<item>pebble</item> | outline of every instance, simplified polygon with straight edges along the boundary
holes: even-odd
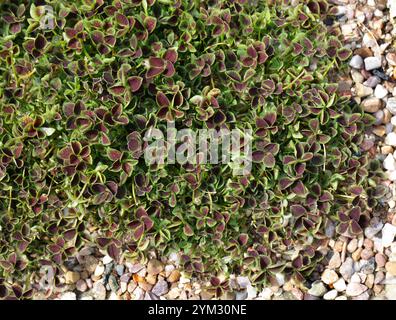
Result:
[[[378,84],[375,89],[374,93],[375,97],[380,98],[378,99],[382,99],[386,97],[388,93],[388,91],[385,87],[380,84]]]
[[[354,273],[350,279],[350,283],[361,283],[361,279],[359,275],[360,274]]]
[[[97,277],[101,277],[99,276],[103,275],[104,271],[105,271],[105,267],[103,266],[104,265],[98,264],[95,269],[94,274]]]
[[[384,146],[382,147],[381,148],[381,152],[383,155],[387,155],[388,154],[393,153],[393,147],[389,146]]]
[[[115,268],[116,271],[119,276],[122,276],[124,272],[125,268],[125,266],[123,265],[117,265]]]
[[[323,273],[321,279],[324,283],[329,285],[332,284],[338,280],[338,275],[335,271],[330,269],[326,269]]]
[[[368,71],[380,68],[382,66],[381,57],[368,57],[364,59],[365,69]]]
[[[391,132],[388,134],[387,135],[385,139],[385,144],[392,146],[396,146],[396,134],[395,132]]]
[[[351,74],[352,80],[356,83],[362,83],[364,82],[364,78],[362,74],[359,71],[352,69]]]
[[[93,290],[94,298],[97,300],[105,300],[106,296],[106,289],[104,285],[100,282],[95,282],[93,286]]]
[[[89,255],[84,257],[84,267],[87,272],[91,274],[94,273],[95,270],[98,264],[98,259],[93,256]]]
[[[102,260],[105,265],[110,263],[114,260],[108,255],[107,255],[105,256],[104,256]]]
[[[386,105],[387,110],[388,110],[394,115],[396,115],[396,97],[392,97],[388,99]]]
[[[61,300],[77,300],[76,294],[73,292],[66,292],[64,293],[63,293],[60,299]]]
[[[159,296],[161,296],[167,293],[168,291],[168,285],[166,281],[161,279],[161,280],[158,281],[152,289],[151,292],[156,295]]]
[[[379,77],[375,76],[370,76],[363,84],[366,86],[373,88],[375,88],[381,81],[381,79]]]
[[[138,263],[135,264],[127,265],[129,270],[129,272],[133,273],[137,273],[143,269],[145,267],[142,264]]]
[[[348,284],[346,290],[346,295],[351,297],[355,297],[360,295],[368,289],[365,285],[358,283],[354,282]]]
[[[363,68],[364,62],[361,56],[357,55],[356,55],[352,57],[349,64],[352,68],[359,69]]]
[[[373,113],[377,112],[380,108],[382,104],[381,100],[375,97],[369,97],[362,101],[361,105],[364,111],[371,113]]]
[[[236,294],[236,300],[246,300],[248,296],[248,294],[246,290],[242,291],[237,291]]]
[[[340,267],[341,263],[341,257],[339,253],[338,252],[334,252],[334,253],[330,260],[328,264],[328,268],[332,269],[336,269],[336,268]]]
[[[333,285],[334,289],[335,289],[339,292],[341,292],[345,291],[346,287],[346,284],[344,279],[342,278],[338,279]]]
[[[358,248],[357,250],[356,248],[356,251],[352,253],[352,258],[354,261],[358,261],[360,259],[362,250],[363,250],[362,248]]]
[[[390,261],[386,263],[385,268],[388,273],[393,276],[396,276],[396,262],[394,261]]]
[[[335,289],[328,291],[325,295],[324,293],[323,299],[326,300],[333,300],[337,297],[338,293],[337,290],[333,290]]]
[[[111,291],[113,292],[117,292],[119,288],[119,285],[117,280],[114,275],[110,275],[108,279],[108,283]]]
[[[352,253],[357,249],[358,241],[355,237],[354,239],[351,239],[347,246],[347,251],[350,253]]]
[[[370,258],[374,256],[374,255],[373,251],[369,248],[366,248],[362,250],[361,254],[361,258],[365,260],[369,260]]]
[[[177,270],[173,270],[169,276],[168,276],[167,280],[171,283],[177,282],[180,278],[180,272]]]
[[[147,269],[147,273],[152,275],[156,275],[163,271],[164,269],[163,263],[156,259],[152,259],[148,262]]]
[[[373,239],[375,235],[379,233],[383,227],[383,223],[379,221],[373,221],[373,219],[370,223],[370,224],[364,231],[365,236],[370,239]]]
[[[394,240],[396,233],[396,226],[394,226],[388,223],[386,223],[382,230],[382,246],[385,247],[385,248],[390,246]]]
[[[358,83],[356,83],[355,88],[355,95],[362,98],[365,97],[369,96],[373,94],[373,88],[365,86],[365,85]]]
[[[385,288],[385,295],[388,300],[396,300],[396,285],[386,285]]]
[[[315,281],[317,282],[312,283],[312,285],[310,289],[308,290],[308,294],[313,295],[311,296],[322,297],[327,291],[327,290],[324,284],[320,281]]]
[[[386,59],[388,63],[392,66],[396,66],[396,53],[389,53],[386,55]]]
[[[374,274],[368,274],[367,276],[367,280],[366,278],[365,284],[369,289],[373,288],[374,284],[375,277]]]
[[[383,163],[384,168],[387,170],[391,171],[395,171],[396,169],[396,162],[393,156],[393,154],[388,154]]]
[[[345,261],[341,266],[339,270],[340,273],[345,280],[349,280],[351,277],[354,271],[353,262],[352,258],[348,257],[347,257]]]
[[[67,271],[65,275],[65,280],[66,284],[73,284],[77,282],[80,278],[80,274],[77,272],[71,271]]]
[[[85,280],[80,279],[80,280],[77,281],[76,285],[76,289],[81,292],[85,292],[88,289],[87,284]]]

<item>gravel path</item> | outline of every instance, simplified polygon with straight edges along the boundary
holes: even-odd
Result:
[[[259,292],[246,277],[231,276],[230,279],[223,278],[232,290],[221,297],[221,299],[296,299],[357,300],[380,299],[396,299],[396,189],[396,40],[396,0],[332,0],[338,6],[338,16],[334,23],[335,27],[339,26],[348,45],[354,53],[350,61],[350,74],[339,82],[344,94],[352,96],[367,112],[375,115],[376,123],[367,134],[364,147],[375,157],[380,159],[386,172],[387,179],[382,182],[391,189],[383,201],[389,205],[389,212],[373,212],[371,220],[363,235],[355,239],[340,237],[329,241],[323,250],[326,255],[322,270],[312,275],[310,283],[302,284],[286,281],[280,273],[275,283]],[[85,248],[64,268],[62,274],[54,275],[54,270],[49,268],[36,275],[36,287],[39,291],[35,299],[144,299],[148,300],[163,299],[213,299],[215,293],[210,284],[189,278],[179,270],[179,257],[176,253],[165,259],[161,259],[153,254],[146,263],[121,262],[117,264],[108,256],[102,254],[93,248]],[[52,282],[56,278],[56,285]]]

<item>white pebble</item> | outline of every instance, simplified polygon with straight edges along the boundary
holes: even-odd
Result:
[[[383,163],[383,165],[385,169],[391,171],[395,171],[396,169],[396,162],[392,154],[388,154],[388,155],[385,159]]]
[[[388,93],[387,89],[383,86],[380,84],[378,84],[375,89],[374,93],[375,97],[380,98],[378,99],[382,99],[386,97]]]
[[[102,260],[103,262],[103,264],[108,264],[112,262],[113,260],[109,255],[105,255],[107,256],[104,256]]]
[[[368,57],[364,59],[365,67],[367,71],[369,71],[375,69],[380,68],[382,64],[381,61],[381,57]]]
[[[396,98],[394,97],[392,97],[387,100],[386,108],[394,115],[396,115]]]
[[[324,300],[334,300],[337,296],[338,293],[337,290],[331,290],[328,292],[323,296]]]
[[[356,55],[352,57],[349,64],[352,68],[359,69],[361,69],[363,67],[364,63],[362,57],[360,55]]]
[[[385,144],[392,146],[396,146],[396,133],[392,132],[390,132],[385,139]]]
[[[394,226],[388,223],[386,223],[382,230],[382,246],[385,247],[389,247],[392,243],[394,240],[396,233],[396,226]]]

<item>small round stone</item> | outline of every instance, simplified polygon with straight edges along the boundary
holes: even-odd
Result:
[[[365,292],[368,288],[364,285],[359,283],[354,282],[348,284],[346,290],[346,295],[351,297],[355,297],[360,295]]]
[[[365,69],[368,71],[380,68],[382,65],[381,57],[368,57],[364,59]]]
[[[156,259],[152,259],[148,262],[147,269],[147,273],[154,275],[156,275],[163,271],[164,267],[162,263],[158,260]]]
[[[80,274],[78,272],[68,271],[65,275],[65,280],[66,284],[73,284],[77,282],[80,278]]]
[[[385,139],[385,144],[392,146],[396,146],[396,133],[394,132],[392,132],[388,134],[387,135]],[[390,161],[389,159],[388,161]]]
[[[396,97],[392,97],[387,100],[386,108],[394,115],[396,115]]]
[[[375,89],[374,92],[375,97],[380,98],[378,99],[382,99],[386,97],[388,93],[388,91],[385,87],[380,84],[378,84]]]
[[[105,269],[104,265],[100,264],[98,264],[95,269],[94,274],[96,277],[100,277],[104,273]]]
[[[329,285],[334,283],[338,280],[339,276],[338,275],[335,271],[330,269],[326,269],[323,273],[321,279],[324,283]]]
[[[335,289],[328,291],[325,295],[324,293],[323,299],[326,300],[333,300],[337,297],[338,293],[337,290],[333,290]]]
[[[173,270],[167,279],[170,283],[172,283],[177,282],[180,278],[180,272],[177,270]]]
[[[369,97],[362,101],[361,105],[365,112],[374,113],[378,111],[381,107],[382,103],[381,100],[375,97]]]
[[[76,285],[76,289],[81,292],[85,292],[87,289],[88,288],[87,285],[86,281],[82,279],[81,279],[77,281]]]
[[[363,68],[364,62],[362,57],[358,55],[356,55],[352,57],[349,64],[352,68],[359,69]]]
[[[396,276],[396,262],[394,261],[390,261],[386,263],[385,268],[388,273],[393,276]]]
[[[333,285],[334,289],[335,289],[339,292],[341,292],[345,291],[346,287],[346,284],[344,279],[342,278],[338,279]]]

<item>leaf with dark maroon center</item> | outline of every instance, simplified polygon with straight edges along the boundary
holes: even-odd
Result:
[[[115,161],[120,160],[122,156],[122,152],[118,150],[114,149],[108,149],[107,153],[107,157],[108,156],[110,160]]]
[[[148,32],[151,33],[153,32],[155,28],[157,23],[157,19],[154,17],[146,17],[143,22]]]
[[[108,254],[113,260],[118,261],[120,254],[120,249],[113,243],[111,243],[107,248],[107,252]]]
[[[124,15],[118,12],[115,15],[116,21],[122,26],[129,26],[129,22],[128,18]]]
[[[143,78],[138,76],[133,76],[129,78],[128,79],[128,83],[132,92],[135,92],[139,90],[142,84],[143,80]]]
[[[125,87],[118,85],[116,86],[112,86],[114,87],[109,88],[109,92],[113,94],[114,95],[119,96],[123,94],[124,94],[125,90]]]
[[[171,62],[171,63],[175,63],[176,62],[178,58],[178,54],[176,49],[168,49],[165,53],[163,58]]]
[[[169,100],[164,93],[160,92],[157,92],[156,98],[157,104],[161,107],[168,107],[170,105],[170,101]]]

